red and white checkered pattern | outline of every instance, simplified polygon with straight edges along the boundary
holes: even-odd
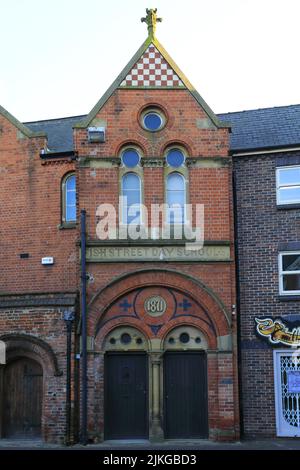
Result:
[[[151,44],[131,70],[130,72],[122,82],[120,86],[125,87],[184,87],[183,83],[176,74],[153,44]]]

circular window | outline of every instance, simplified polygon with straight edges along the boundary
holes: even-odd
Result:
[[[195,340],[195,341],[197,344],[201,343],[201,338],[199,337],[198,336]]]
[[[143,120],[144,126],[147,130],[153,131],[153,132],[158,130],[162,127],[163,123],[163,121],[161,117],[158,113],[154,112],[150,112],[146,114],[145,115]]]
[[[140,344],[144,343],[143,342],[142,338],[137,338],[136,341],[136,343],[140,345]]]
[[[175,343],[175,339],[172,337],[169,338],[169,343],[172,344],[174,344]]]
[[[169,166],[177,168],[178,167],[182,166],[182,165],[184,162],[185,158],[183,152],[179,149],[175,148],[170,150],[169,150],[166,157],[167,162]]]
[[[179,338],[180,340],[180,342],[184,343],[184,344],[189,342],[190,338],[189,334],[187,333],[181,333]]]
[[[121,343],[124,344],[129,344],[131,341],[131,336],[127,333],[123,333],[121,336]]]
[[[140,160],[140,156],[138,152],[133,148],[128,148],[123,151],[121,156],[123,165],[130,168],[137,166]]]
[[[112,338],[109,340],[110,344],[115,344],[116,342],[115,338]]]
[[[141,123],[143,128],[151,132],[154,132],[158,131],[164,127],[166,120],[165,116],[160,110],[156,109],[149,109],[149,108],[143,112],[141,116]]]

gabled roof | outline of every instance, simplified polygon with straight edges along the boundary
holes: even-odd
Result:
[[[12,124],[21,132],[27,137],[29,138],[36,137],[46,137],[46,136],[45,132],[40,130],[36,132],[32,130],[25,125],[19,121],[0,105],[0,114],[4,117]]]
[[[230,127],[230,124],[225,122],[221,122],[186,77],[159,42],[154,36],[149,36],[146,40],[134,55],[112,84],[86,117],[86,118],[74,125],[75,128],[85,128],[89,126],[91,122],[114,92],[117,88],[124,88],[124,82],[132,69],[146,51],[152,45],[156,48],[173,70],[183,84],[184,85],[179,87],[188,89],[191,94],[203,109],[214,124],[218,128]],[[149,89],[153,88],[157,88],[156,86],[152,87],[151,86],[143,87],[139,86],[136,88],[145,88]],[[136,87],[130,86],[131,89]]]
[[[219,119],[229,121],[232,127],[232,132],[230,136],[230,149],[235,152],[239,151],[286,147],[300,144],[300,104],[296,105],[268,108],[222,114],[218,115]]]

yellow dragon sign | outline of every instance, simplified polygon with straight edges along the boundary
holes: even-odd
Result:
[[[291,332],[283,322],[284,321],[278,319],[274,320],[270,318],[261,319],[255,318],[256,324],[256,330],[259,335],[264,337],[268,339],[271,343],[275,344],[282,343],[282,344],[294,347],[296,346],[300,346],[300,327],[293,328]]]

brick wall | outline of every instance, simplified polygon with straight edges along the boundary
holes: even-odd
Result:
[[[137,271],[148,268],[148,276],[153,286],[158,281],[162,286],[168,277],[168,285],[181,289],[190,276],[204,285],[196,297],[194,284],[189,285],[185,292],[201,300],[203,295],[205,308],[209,311],[221,336],[235,335],[235,324],[230,317],[235,298],[235,290],[231,182],[231,161],[228,155],[228,129],[218,129],[211,125],[206,128],[207,116],[187,90],[116,90],[93,121],[107,121],[106,143],[93,145],[88,142],[86,129],[75,129],[74,134],[75,149],[80,160],[76,163],[64,158],[46,162],[41,160],[39,153],[46,143],[42,138],[24,138],[6,118],[1,118],[2,133],[0,137],[0,170],[5,176],[0,190],[1,214],[1,254],[2,272],[0,294],[23,294],[24,302],[28,294],[53,294],[57,292],[74,292],[80,288],[78,249],[79,227],[71,230],[59,228],[61,220],[61,180],[68,172],[76,170],[78,214],[82,208],[87,210],[87,241],[96,240],[96,208],[102,203],[118,204],[120,170],[117,164],[106,167],[80,165],[86,158],[100,160],[105,157],[118,157],[122,145],[133,144],[140,146],[144,157],[163,157],[167,146],[173,144],[184,146],[188,156],[206,163],[201,166],[188,166],[189,180],[189,199],[192,204],[201,203],[205,205],[205,239],[209,241],[230,241],[232,261],[203,263],[91,263],[86,267],[93,279],[88,285],[88,301],[122,275],[137,275],[122,281],[121,291],[136,289],[139,278]],[[66,336],[62,317],[63,304],[49,310],[35,304],[35,308],[2,309],[0,330],[8,334],[30,335],[51,345],[64,376],[49,375],[47,382],[48,389],[44,403],[43,434],[46,439],[57,440],[63,435],[65,423],[64,406],[66,356],[65,351]],[[210,415],[210,435],[217,438],[228,437],[233,438],[238,432],[237,387],[235,357],[233,353],[224,358],[212,358],[209,363],[211,389],[218,398],[218,411]],[[88,388],[89,404],[89,435],[98,438],[103,429],[103,383],[101,350],[89,354]],[[151,168],[144,166],[143,170],[144,199],[147,205],[164,202],[164,167]],[[148,133],[139,124],[140,111],[147,105],[163,107],[167,118],[166,127],[157,133]],[[105,299],[102,293],[89,310],[89,335],[95,336],[95,326],[99,321],[101,304]],[[41,266],[43,256],[54,256],[54,266]],[[29,257],[21,260],[20,253],[29,253]],[[217,333],[211,343],[216,348]],[[161,268],[161,280],[155,270]],[[209,295],[205,289],[211,289],[214,294]]]
[[[228,157],[228,130],[212,128],[208,129],[199,128],[197,121],[208,117],[187,90],[116,90],[93,121],[107,121],[106,140],[105,144],[89,144],[86,129],[75,129],[75,143],[79,158],[90,157],[116,157],[122,145],[130,143],[140,146],[144,156],[163,157],[165,148],[172,143],[179,143],[185,147],[190,157]],[[205,240],[232,240],[231,195],[231,167],[227,165],[215,168],[189,168],[189,200],[192,204],[200,203],[205,205]],[[80,208],[85,208],[87,212],[87,221],[88,239],[96,239],[96,209],[100,203],[112,203],[117,209],[119,193],[119,167],[109,168],[88,168],[78,167],[78,194]],[[231,310],[232,302],[232,272],[229,264],[216,264],[208,265],[171,263],[173,268],[201,277],[209,285],[217,289],[222,299]],[[164,168],[145,168],[143,169],[144,199],[149,211],[152,202],[160,204],[164,202]],[[89,265],[88,270],[94,275],[94,283],[89,286],[89,295],[109,282],[116,276],[124,272],[137,269],[142,265],[133,263]],[[168,118],[164,129],[156,133],[150,133],[141,128],[139,121],[140,109],[156,103],[162,107]]]
[[[37,307],[28,307],[26,308],[19,308],[1,309],[0,318],[0,338],[4,339],[7,345],[8,362],[20,356],[32,358],[43,367],[43,395],[42,418],[42,436],[45,441],[62,443],[65,439],[66,421],[66,327],[63,318],[63,308]],[[74,389],[73,387],[72,400],[74,410]],[[1,406],[2,391],[0,385],[0,404]],[[74,363],[71,370],[74,375]],[[4,366],[0,366],[0,375],[2,370]]]
[[[9,121],[4,117],[0,116],[0,173],[1,177],[0,196],[0,214],[1,218],[0,231],[0,261],[1,265],[0,286],[0,293],[35,292],[75,291],[77,284],[77,250],[75,246],[76,230],[58,230],[61,222],[61,181],[64,175],[74,169],[74,164],[69,161],[60,161],[45,165],[40,158],[40,149],[45,148],[45,138],[29,138],[25,136]],[[53,256],[55,260],[54,266],[41,266],[41,257]],[[29,253],[29,258],[20,259],[20,253]]]
[[[118,157],[122,146],[131,144],[139,146],[144,157],[163,157],[167,146],[173,144],[182,145],[190,158],[225,161],[216,165],[207,163],[200,167],[191,166],[187,168],[189,176],[189,200],[192,204],[201,203],[205,205],[205,239],[212,241],[231,241],[231,258],[234,260],[231,176],[231,163],[228,157],[228,129],[204,128],[197,124],[208,117],[187,90],[116,90],[91,123],[106,122],[106,142],[101,144],[88,143],[87,129],[74,129],[74,139],[80,162],[77,167],[79,207],[87,210],[87,239],[96,241],[96,210],[99,204],[108,202],[118,207],[120,170],[117,164],[101,168],[96,162],[106,157]],[[95,352],[89,354],[89,432],[92,439],[101,439],[103,435],[103,392],[104,388],[103,365],[103,354],[99,337],[103,338],[111,328],[122,324],[122,320],[116,317],[110,324],[108,311],[115,299],[120,299],[125,292],[130,296],[134,289],[149,285],[156,286],[156,291],[160,293],[159,286],[165,285],[183,290],[189,276],[200,281],[217,295],[230,316],[235,301],[235,283],[234,262],[206,263],[166,262],[116,262],[112,263],[88,263],[87,268],[91,280],[88,284],[88,334],[95,338]],[[210,403],[219,403],[214,407],[209,405],[210,437],[218,439],[234,439],[239,433],[236,367],[235,351],[223,357],[211,356],[208,361]],[[142,166],[144,199],[149,211],[151,203],[164,203],[164,166],[151,168]],[[196,294],[192,282],[184,291],[205,305],[220,335],[235,335],[235,321],[226,323],[224,313],[218,316],[215,308],[201,290]],[[147,106],[156,104],[162,107],[168,119],[164,129],[156,133],[148,133],[139,124],[140,111]],[[184,321],[189,324],[197,323],[196,319],[188,316],[173,321],[172,326],[179,325]],[[164,335],[171,326],[167,321],[160,333]],[[102,318],[105,325],[97,337],[97,330]],[[216,335],[211,341],[211,347],[216,348]],[[86,157],[91,161],[89,168],[83,163]],[[149,329],[144,331],[146,336],[153,337]],[[137,326],[137,320],[133,319],[131,324]],[[146,329],[139,323],[140,332]],[[127,314],[126,323],[131,322]],[[145,270],[144,275],[139,272]]]
[[[234,172],[236,181],[238,238],[240,289],[240,309],[242,360],[242,386],[244,425],[246,435],[258,435],[275,436],[275,408],[273,366],[273,359],[271,347],[255,335],[255,317],[264,316],[276,317],[287,314],[300,314],[300,300],[288,301],[279,297],[278,270],[278,260],[279,244],[283,243],[300,241],[300,224],[299,209],[280,210],[276,206],[276,162],[283,158],[288,161],[294,154],[283,154],[242,157],[234,157]]]

